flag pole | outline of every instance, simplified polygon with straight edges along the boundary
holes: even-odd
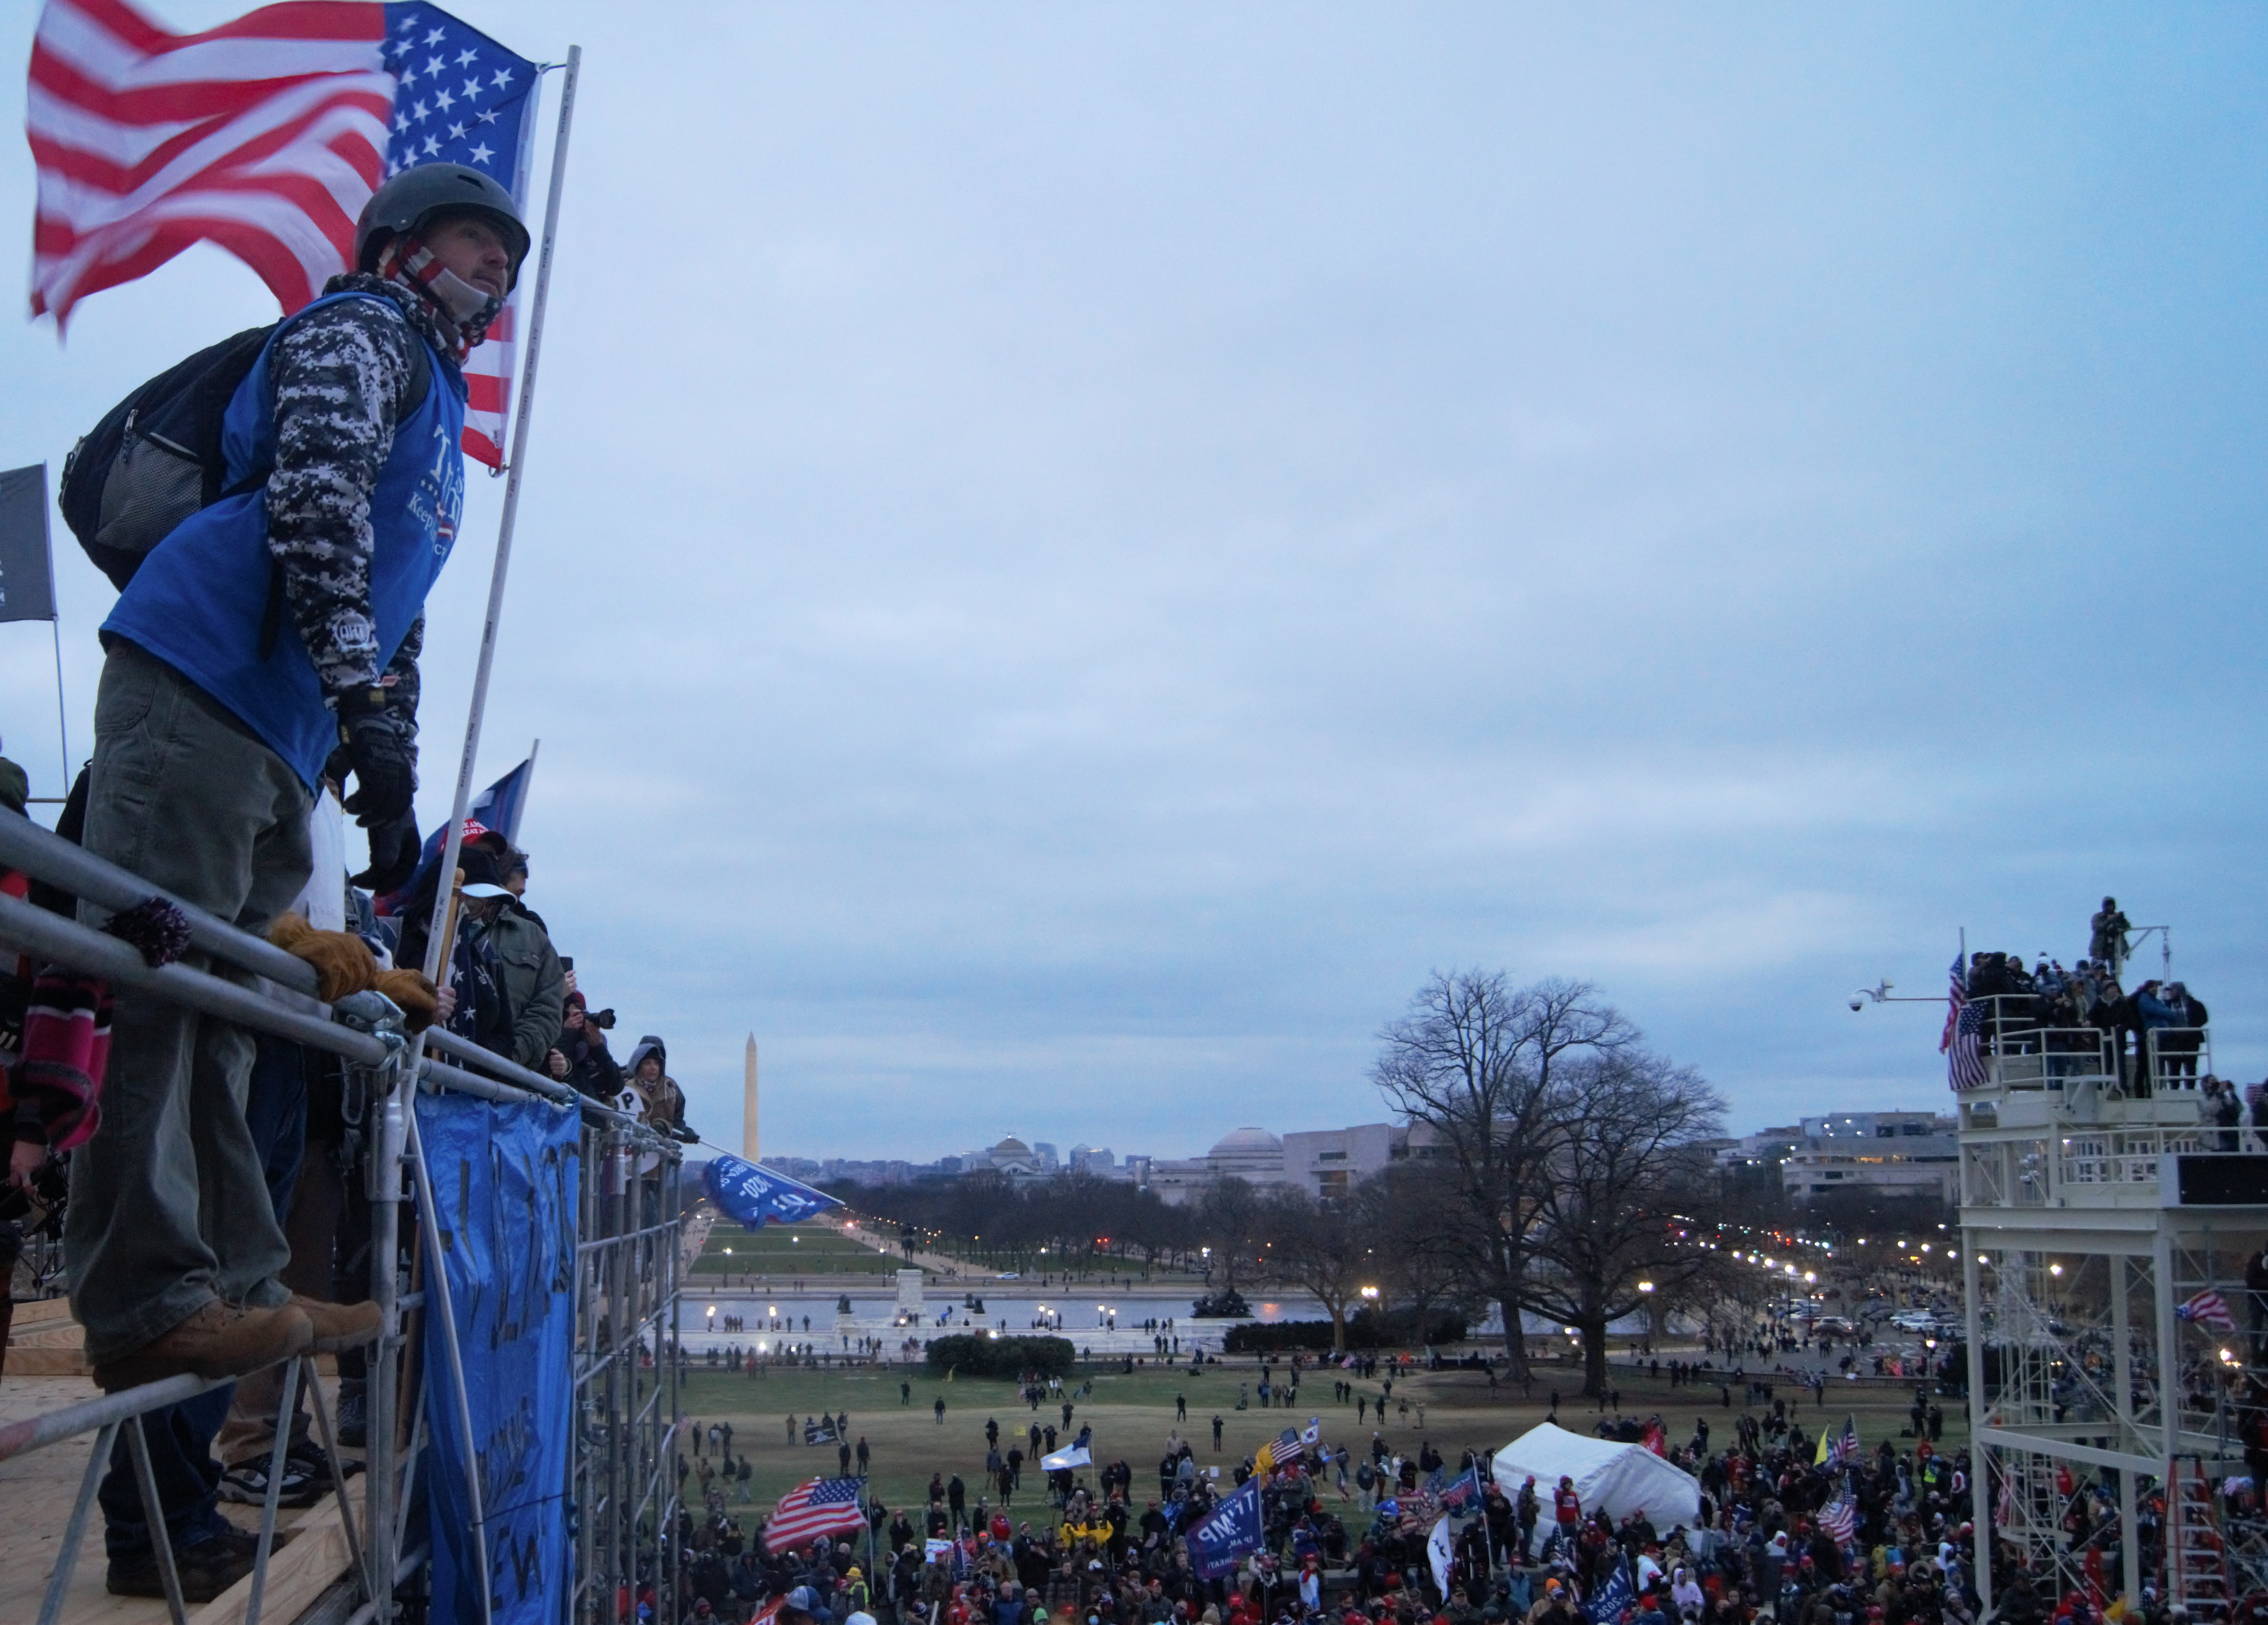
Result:
[[[566,62],[529,328],[527,348],[485,620],[451,816],[446,830],[423,967],[428,977],[439,980],[444,919],[462,840],[506,583],[539,365],[544,319],[579,68],[580,47],[571,45]]]
[[[53,640],[58,705],[58,728],[60,757],[62,770],[61,799],[68,799],[72,782],[72,775],[70,768],[63,664],[60,649],[60,617],[56,614],[50,616],[51,636]]]

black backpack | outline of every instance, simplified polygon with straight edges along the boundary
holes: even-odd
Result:
[[[146,555],[190,515],[231,494],[258,488],[269,471],[256,469],[233,489],[228,489],[222,433],[227,408],[280,322],[245,330],[192,355],[131,391],[77,442],[65,461],[57,499],[66,524],[92,562],[122,592]],[[409,409],[421,404],[431,380],[423,343],[411,347],[417,367]]]
[[[65,522],[92,562],[122,591],[145,555],[184,519],[225,496],[225,464],[221,444],[224,417],[231,401],[277,324],[246,330],[199,351],[134,389],[77,443],[64,464],[57,501]]]

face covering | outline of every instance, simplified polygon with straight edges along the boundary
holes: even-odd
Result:
[[[482,342],[487,329],[504,307],[504,296],[489,294],[455,275],[416,235],[404,233],[391,240],[381,257],[379,274],[416,291],[435,312],[445,333],[454,335],[455,359],[461,362],[469,350]]]

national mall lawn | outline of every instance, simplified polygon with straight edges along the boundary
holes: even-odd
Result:
[[[802,1444],[804,1418],[847,1411],[850,1443],[864,1435],[871,1450],[870,1491],[889,1508],[921,1506],[932,1474],[962,1475],[972,1508],[983,1489],[987,1417],[998,1421],[1003,1453],[1034,1423],[1057,1425],[1064,1444],[1090,1423],[1096,1463],[1124,1459],[1131,1467],[1137,1506],[1156,1489],[1155,1467],[1173,1431],[1192,1443],[1200,1468],[1219,1466],[1224,1483],[1263,1441],[1320,1415],[1325,1442],[1365,1455],[1374,1430],[1396,1451],[1413,1455],[1426,1439],[1454,1465],[1462,1451],[1498,1449],[1548,1416],[1550,1391],[1559,1391],[1559,1425],[1588,1435],[1601,1416],[1595,1403],[1580,1397],[1580,1371],[1575,1364],[1538,1364],[1531,1398],[1501,1377],[1494,1397],[1480,1371],[1415,1371],[1396,1379],[1388,1420],[1357,1423],[1355,1403],[1333,1401],[1334,1369],[1304,1371],[1295,1408],[1235,1409],[1241,1386],[1249,1398],[1263,1371],[1253,1356],[1233,1356],[1199,1368],[1148,1366],[1124,1375],[1118,1362],[1097,1361],[1091,1399],[1075,1398],[1091,1371],[1082,1365],[1064,1385],[1077,1408],[1066,1433],[1059,1399],[1033,1410],[1009,1381],[933,1377],[922,1364],[828,1371],[775,1369],[736,1373],[695,1360],[683,1392],[682,1412],[704,1434],[712,1422],[733,1424],[733,1455],[752,1460],[751,1506],[764,1512],[795,1482],[838,1470],[836,1445]],[[1903,1451],[1913,1386],[1829,1381],[1822,1407],[1789,1380],[1773,1388],[1809,1436],[1855,1411],[1861,1443],[1870,1451],[1886,1437]],[[1617,1364],[1622,1415],[1641,1419],[1659,1411],[1675,1443],[1690,1440],[1697,1417],[1707,1417],[1712,1452],[1728,1447],[1743,1395],[1736,1383],[1728,1410],[1715,1383],[1687,1388]],[[1011,1514],[1017,1522],[1045,1516],[1042,1476],[1028,1463]],[[1955,1447],[1966,1438],[1965,1404],[1939,1397],[1945,1410],[1944,1448]],[[1381,1395],[1378,1381],[1357,1381],[1354,1392],[1374,1402]],[[1222,1449],[1214,1451],[1210,1421],[1218,1413],[1224,1423]],[[1188,1421],[1176,1423],[1175,1397],[1187,1398]],[[940,1426],[933,1407],[940,1396],[947,1408]],[[901,1404],[901,1382],[911,1383],[910,1402]],[[1406,1422],[1397,1408],[1405,1397],[1411,1405]]]

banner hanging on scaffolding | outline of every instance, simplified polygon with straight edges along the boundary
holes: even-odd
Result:
[[[446,1313],[430,1292],[423,1342],[433,1467],[428,1487],[436,1620],[482,1621],[477,1585],[485,1554],[491,1625],[544,1625],[567,1617],[572,1584],[564,1498],[574,1422],[571,1347],[579,1158],[579,1116],[546,1104],[503,1105],[445,1093],[419,1099],[416,1108],[438,1232],[426,1259],[429,1278],[437,1254],[446,1274]],[[467,1462],[468,1416],[474,1459]]]

